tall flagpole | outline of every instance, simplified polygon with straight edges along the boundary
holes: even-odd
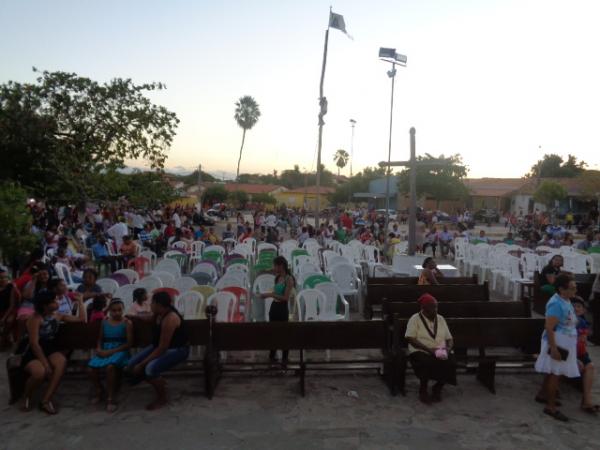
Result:
[[[324,81],[327,57],[329,29],[329,25],[331,17],[331,7],[330,10],[330,15],[328,19],[328,26],[325,35],[324,49],[319,92],[319,100],[320,110],[318,115],[319,119],[318,126],[319,124],[318,140],[317,161],[316,184],[316,195],[315,230],[318,230],[320,226],[320,190],[321,168],[321,161],[322,139],[324,121],[323,117],[327,112],[327,100],[324,96]]]

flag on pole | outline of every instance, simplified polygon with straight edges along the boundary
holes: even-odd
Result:
[[[330,11],[329,26],[330,28],[334,28],[339,30],[343,32],[345,34],[351,39],[353,39],[351,35],[349,35],[346,29],[344,18],[341,14],[337,14]]]

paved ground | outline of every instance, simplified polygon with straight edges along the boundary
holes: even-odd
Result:
[[[563,411],[573,419],[569,424],[559,423],[542,414],[542,406],[532,401],[540,380],[536,374],[500,374],[497,380],[497,395],[490,394],[470,375],[459,375],[459,387],[447,389],[444,403],[434,406],[424,406],[417,401],[417,382],[409,375],[408,396],[391,397],[377,376],[357,375],[309,375],[305,399],[298,395],[297,378],[269,372],[263,376],[231,375],[223,379],[213,400],[205,399],[200,376],[170,377],[172,397],[170,406],[160,412],[146,412],[143,407],[151,397],[147,385],[124,389],[119,410],[113,416],[88,403],[89,388],[84,379],[68,378],[61,387],[56,401],[61,410],[57,416],[49,417],[38,411],[22,414],[16,406],[0,408],[0,448],[9,450],[40,448],[45,450],[82,448],[139,449],[330,449],[544,449],[600,449],[600,417],[591,417],[578,410],[579,396],[575,389],[566,385],[562,386]],[[0,371],[0,402],[6,406],[7,385],[4,371]],[[600,362],[600,347],[592,348],[593,359]],[[600,389],[595,388],[596,397],[600,402]]]

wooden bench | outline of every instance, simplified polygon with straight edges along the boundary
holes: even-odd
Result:
[[[76,350],[90,351],[96,348],[101,322],[89,323],[75,323],[61,324],[56,339],[57,348],[63,349],[66,353]],[[22,396],[27,375],[21,368],[21,355],[12,355],[7,360],[6,365],[8,374],[10,395],[9,396],[9,405],[14,403]],[[190,340],[190,346],[203,346],[208,344],[209,336],[209,327],[208,320],[192,320],[183,322]],[[134,319],[134,348],[142,348],[152,343],[152,323]],[[87,368],[87,360],[69,361],[66,376],[80,373]],[[193,363],[189,363],[174,370],[183,370],[198,369]]]
[[[458,365],[469,370],[474,364],[477,379],[494,394],[495,392],[495,377],[496,369],[499,363],[504,367],[523,369],[533,366],[535,354],[539,352],[541,336],[544,328],[545,319],[525,318],[447,318],[447,323],[454,340],[454,344],[456,348],[478,349],[478,355],[456,355]],[[396,317],[393,322],[393,351],[399,354],[406,345],[405,337],[407,319]],[[491,354],[490,350],[505,347],[519,348],[523,351],[519,354],[509,355]],[[399,388],[403,393],[405,389],[405,375],[400,375],[398,378]]]
[[[438,313],[445,318],[490,318],[531,317],[531,310],[529,300],[523,301],[498,301],[480,302],[476,301],[472,302],[442,302],[438,303]],[[420,311],[420,305],[416,302],[394,302],[385,300],[382,309],[384,317],[391,325],[394,318],[409,318]]]
[[[368,319],[372,319],[374,310],[380,308],[384,300],[415,302],[423,293],[428,293],[434,296],[439,302],[454,301],[489,301],[490,297],[489,290],[489,284],[486,282],[481,284],[447,285],[390,285],[372,284],[367,287],[367,295],[365,309],[365,314]]]
[[[397,375],[404,371],[404,359],[398,355],[392,354],[387,346],[389,339],[385,334],[389,332],[383,321],[361,321],[355,322],[339,321],[337,322],[286,322],[234,323],[214,323],[212,334],[213,338],[205,357],[205,369],[206,391],[209,398],[213,396],[217,385],[224,372],[238,369],[242,365],[247,366],[246,370],[262,370],[261,364],[237,363],[222,362],[219,357],[219,351],[267,351],[274,348],[291,351],[299,351],[299,360],[288,362],[288,368],[300,375],[300,394],[305,396],[305,379],[307,370],[349,369],[353,370],[362,369],[376,370],[381,376],[380,367],[384,365],[383,378],[393,396],[397,391]],[[304,354],[305,350],[334,350],[337,349],[381,349],[381,357],[376,359],[362,359],[321,361],[307,361]]]
[[[539,314],[544,315],[546,304],[552,295],[541,290],[541,274],[536,271],[533,278],[534,283],[533,286],[533,310]],[[577,286],[577,295],[583,298],[587,302],[591,294],[593,284],[595,280],[596,274],[576,274],[574,275]]]
[[[390,285],[417,285],[418,281],[418,277],[367,277],[367,286],[379,284]],[[459,284],[478,284],[478,276],[476,274],[470,277],[444,277],[442,280],[444,285]]]

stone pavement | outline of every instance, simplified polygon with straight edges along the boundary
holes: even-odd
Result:
[[[67,378],[60,388],[56,401],[61,410],[57,416],[49,417],[36,410],[29,413],[21,413],[17,406],[6,406],[7,392],[6,374],[2,369],[1,373],[0,448],[9,450],[28,449],[168,449],[424,449],[600,449],[600,417],[588,416],[578,409],[580,397],[577,391],[567,384],[562,385],[563,412],[573,419],[568,424],[560,423],[542,414],[542,406],[532,401],[542,377],[535,374],[499,374],[497,378],[497,395],[492,395],[477,382],[473,375],[459,374],[459,386],[446,388],[443,403],[433,406],[422,405],[417,399],[417,382],[410,373],[407,396],[391,397],[378,377],[361,374],[309,374],[307,380],[307,397],[298,396],[297,378],[275,372],[258,377],[244,374],[230,375],[222,380],[212,401],[205,398],[201,377],[189,375],[169,377],[172,396],[170,405],[161,411],[147,412],[142,408],[151,398],[149,386],[123,387],[120,410],[111,415],[88,403],[89,386],[84,378]],[[600,347],[593,347],[591,358],[600,361]],[[600,388],[595,387],[596,400],[600,402]]]

